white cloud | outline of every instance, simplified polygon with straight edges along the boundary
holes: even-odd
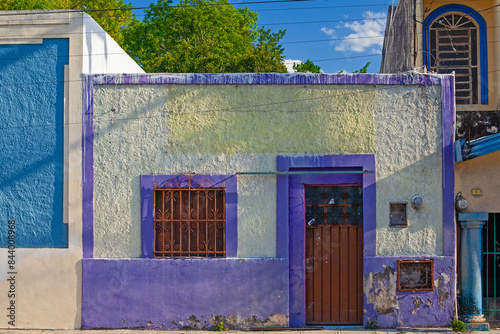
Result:
[[[335,32],[335,30],[327,27],[322,27],[320,30],[328,36],[334,36]]]
[[[348,33],[341,40],[336,42],[335,50],[338,51],[364,52],[370,50],[375,53],[381,53],[381,48],[383,44],[383,40],[386,23],[386,13],[377,13],[369,11],[365,11],[363,14],[364,20],[349,22],[345,22],[337,27],[336,31]],[[331,36],[328,32],[333,32],[334,29],[324,27],[320,30],[326,34],[326,35]]]
[[[300,60],[285,59],[284,63],[287,69],[288,73],[295,73],[295,71],[293,69],[293,65],[296,64],[300,64],[303,62]]]

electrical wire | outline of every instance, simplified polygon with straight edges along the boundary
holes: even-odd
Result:
[[[376,90],[365,90],[353,92],[346,92],[344,91],[320,97],[297,99],[268,103],[249,105],[240,105],[229,108],[209,109],[190,111],[190,113],[204,113],[227,112],[237,112],[240,110],[252,109],[294,103],[309,101],[313,101],[336,98],[341,96],[343,98],[347,96],[358,96],[362,94],[372,94],[378,91],[391,90],[397,90],[396,85],[387,85],[382,86],[378,85],[370,85],[373,86],[377,86]],[[90,122],[81,121],[76,122],[68,122],[47,124],[0,127],[0,131],[3,131],[13,129],[38,128],[43,127],[51,127],[88,124]],[[154,115],[139,117],[141,116],[133,117],[127,117],[112,119],[112,121],[123,121],[160,118],[165,117],[165,113],[160,115]],[[93,117],[92,122],[93,124],[110,121],[108,119],[101,119],[98,117]],[[290,110],[286,112],[294,113],[309,112],[302,110]],[[332,110],[324,111],[330,113],[338,112],[338,110]],[[251,110],[255,112],[267,112],[263,110]],[[332,85],[332,87],[342,87],[342,85]],[[236,85],[227,85],[231,87]],[[304,85],[295,85],[299,87]],[[368,85],[359,85],[363,87]],[[108,85],[116,85],[111,83]]]
[[[280,43],[280,45],[309,43],[324,42],[341,41],[350,40],[371,39],[376,38],[383,38],[384,36],[362,36],[358,37],[353,37],[333,38],[314,40],[290,41],[284,41]],[[356,55],[358,56],[340,57],[314,60],[312,61],[321,62],[345,59],[355,58],[376,57],[382,54],[374,53],[376,54]],[[28,59],[41,58],[45,57],[22,57],[16,58],[10,57],[12,58],[0,58],[0,60]],[[491,7],[480,10],[477,12],[483,12],[499,6],[497,5]],[[105,55],[120,54],[122,53],[107,53],[103,54],[94,54],[91,56]],[[368,20],[380,20],[380,18],[372,18],[370,19],[357,19],[353,21]],[[388,34],[385,36],[410,35],[404,33],[398,34]],[[307,24],[313,22],[299,22],[295,24]],[[67,57],[79,57],[84,55],[70,55]],[[499,26],[488,26],[487,29],[497,28]],[[500,42],[500,41],[489,41],[486,43],[496,43]],[[330,6],[333,7],[352,7],[350,6]],[[386,52],[386,54],[393,53],[399,53],[397,52]],[[54,13],[52,10],[46,13]],[[17,36],[9,36],[11,39]],[[344,20],[332,20],[335,21],[346,21]],[[266,1],[270,3],[277,1]],[[260,1],[259,3],[267,2],[265,1]],[[48,37],[50,35],[44,35],[44,37]],[[106,32],[97,32],[103,34]],[[295,1],[303,1],[301,0],[292,0]],[[36,13],[27,13],[30,14],[38,14]],[[96,33],[94,32],[85,32],[88,33]],[[289,24],[287,23],[280,23],[283,24]],[[143,8],[149,8],[148,6]],[[61,36],[58,33],[57,36]],[[52,57],[46,57],[49,58],[54,58]],[[422,33],[418,33],[419,35]],[[287,1],[289,0],[282,0]]]

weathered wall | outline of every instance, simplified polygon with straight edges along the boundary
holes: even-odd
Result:
[[[456,193],[461,192],[462,196],[468,200],[468,207],[464,212],[488,212],[496,213],[500,212],[500,204],[497,196],[500,185],[500,179],[494,175],[498,172],[498,167],[500,164],[500,153],[499,151],[456,164]],[[481,195],[477,196],[472,195],[472,189],[477,189],[481,190]]]
[[[95,257],[140,257],[140,214],[139,175],[144,174],[180,174],[189,172],[201,174],[233,174],[239,171],[276,171],[276,154],[282,152],[296,154],[356,153],[373,152],[375,144],[373,113],[374,89],[370,87],[355,87],[343,88],[324,86],[193,86],[173,85],[157,86],[98,86],[95,90],[94,190],[95,202]],[[238,257],[276,257],[276,195],[275,176],[240,176],[238,184]]]
[[[378,325],[383,328],[404,327],[434,327],[447,326],[453,318],[455,310],[455,266],[453,257],[428,257],[434,261],[434,271],[433,275],[434,285],[434,291],[406,292],[397,291],[397,260],[404,259],[400,257],[366,257],[364,264],[364,275],[363,284],[365,308],[365,320],[377,321]]]
[[[419,87],[419,88],[396,93],[390,90],[380,90],[377,95],[375,114],[375,121],[377,132],[376,142],[377,174],[377,255],[387,256],[402,255],[443,255],[442,192],[442,176],[441,172],[442,161],[441,118],[439,96],[439,87]],[[389,227],[389,202],[408,202],[408,228]],[[410,205],[411,199],[416,194],[423,195],[425,203],[422,208],[415,209]]]
[[[139,178],[140,174],[216,173],[229,174],[241,171],[276,171],[276,154],[377,153],[378,173],[377,191],[378,255],[403,255],[442,254],[442,214],[441,173],[441,131],[439,88],[406,87],[376,90],[372,87],[294,86],[238,86],[132,85],[128,86],[99,86],[95,88],[94,192],[95,198],[95,257],[140,257],[140,221]],[[271,176],[240,176],[239,181],[239,220],[238,255],[244,257],[275,256],[276,191]],[[409,227],[402,230],[388,227],[390,201],[409,201],[415,193],[425,196],[426,205],[418,211],[409,209]]]
[[[454,222],[442,207],[453,205],[452,127],[453,123],[452,80],[442,77],[359,75],[361,85],[355,85],[359,77],[335,75],[311,76],[266,74],[244,75],[165,74],[144,76],[92,77],[88,81],[84,122],[86,126],[84,169],[89,178],[84,181],[84,229],[84,252],[88,248],[84,269],[84,322],[86,327],[148,327],[148,323],[169,328],[181,328],[192,319],[212,327],[213,321],[202,311],[194,315],[183,309],[176,315],[170,302],[163,300],[161,310],[148,313],[149,319],[122,306],[133,302],[128,296],[139,291],[153,291],[184,263],[195,273],[207,263],[181,259],[156,261],[166,273],[151,280],[131,282],[128,275],[116,275],[116,266],[128,267],[131,272],[152,264],[151,259],[141,259],[141,175],[170,175],[186,173],[231,175],[243,171],[276,171],[277,156],[285,156],[294,161],[306,156],[311,161],[323,161],[327,156],[333,168],[340,158],[375,156],[376,188],[370,190],[377,198],[368,211],[370,224],[364,227],[365,246],[369,254],[365,256],[364,278],[367,284],[386,284],[372,279],[387,267],[395,268],[396,256],[411,259],[432,258],[435,262],[435,290],[427,293],[399,293],[392,285],[383,295],[367,286],[365,290],[365,321],[380,316],[380,324],[385,327],[447,325],[454,313],[455,283],[449,275],[454,272]],[[285,198],[285,207],[278,210],[276,176],[239,175],[237,182],[237,253],[243,269],[250,263],[261,269],[274,260],[290,262],[284,270],[292,271],[292,264],[304,265],[303,259],[288,257],[287,237],[293,238],[279,223],[283,221],[277,214],[289,213]],[[257,277],[244,282],[225,310],[207,304],[211,293],[200,296],[196,303],[218,311],[206,313],[229,317],[237,311],[239,324],[243,324],[248,310],[238,302],[258,284]],[[408,205],[408,228],[389,228],[389,202],[409,201],[416,193],[424,196],[425,206],[417,210]],[[127,289],[113,295],[99,315],[93,306],[99,292],[108,289],[92,279],[98,271],[103,279],[114,277]],[[204,286],[204,277],[218,277],[217,270],[222,270],[230,277],[237,275],[232,264],[237,258],[218,259],[224,268],[209,268],[197,277],[190,276],[196,286]],[[281,314],[281,304],[274,304],[258,318],[265,319],[273,313]],[[388,317],[377,305],[386,303],[384,298],[395,301]],[[290,323],[299,324],[304,315],[288,313]],[[299,292],[303,278],[299,273],[293,286]],[[167,325],[161,317],[175,318],[175,324]],[[191,299],[182,295],[179,299],[194,307]],[[297,297],[292,301],[290,292],[285,303],[300,303]],[[440,298],[443,283],[450,294]],[[140,303],[146,302],[138,296],[133,296]],[[176,286],[181,280],[168,281]],[[169,288],[160,288],[160,296]],[[337,81],[350,84],[336,85]]]
[[[380,68],[380,73],[399,73],[411,70],[414,66],[414,56],[413,52],[414,48],[414,27],[411,20],[407,19],[413,16],[414,10],[414,1],[408,0],[400,0],[396,6],[389,6],[383,44],[382,57]]]

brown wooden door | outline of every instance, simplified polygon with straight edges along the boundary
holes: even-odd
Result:
[[[358,185],[348,185],[326,186],[305,186],[306,202],[306,324],[361,324],[363,319],[362,294],[363,247],[362,212],[362,187]]]

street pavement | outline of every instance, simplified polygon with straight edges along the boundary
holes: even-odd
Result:
[[[229,330],[224,332],[224,334],[422,334],[426,333],[433,334],[450,334],[454,332],[446,328],[413,328],[387,329],[368,330],[363,328],[328,328],[321,330],[313,330],[301,329],[295,330],[291,329],[281,330],[271,330],[261,331],[257,330],[245,331],[241,331]],[[130,330],[126,329],[116,330],[109,330],[105,329],[99,330],[36,330],[14,329],[0,329],[0,334],[88,334],[215,334],[215,331],[204,331],[192,330],[186,331],[182,330],[178,331],[148,330]],[[495,329],[488,332],[491,334],[500,334],[500,329]],[[479,334],[485,332],[469,332]]]

